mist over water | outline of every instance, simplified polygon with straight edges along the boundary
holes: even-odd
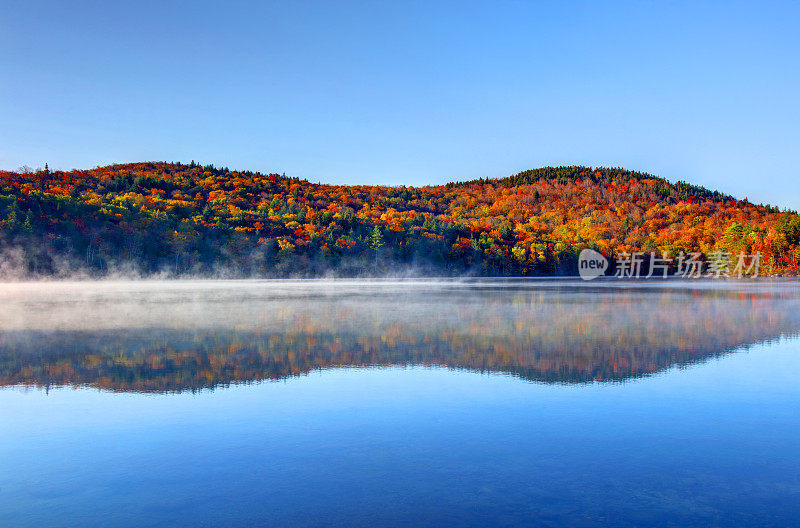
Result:
[[[7,385],[87,385],[111,390],[176,391],[304,374],[315,369],[354,366],[426,365],[508,373],[530,380],[560,382],[618,380],[650,374],[675,366],[693,363],[759,343],[797,334],[800,329],[800,295],[795,284],[726,283],[670,284],[601,283],[590,285],[573,281],[490,280],[320,281],[206,281],[7,284],[1,288],[0,384]]]
[[[382,526],[415,525],[486,526],[667,526],[790,526],[800,514],[800,448],[797,442],[800,360],[800,284],[790,281],[637,282],[509,279],[404,280],[129,281],[5,283],[0,285],[0,418],[0,517],[15,526],[236,526],[266,524],[300,526]]]

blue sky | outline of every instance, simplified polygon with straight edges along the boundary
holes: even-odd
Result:
[[[197,161],[234,168],[278,172],[322,182],[422,185],[482,177],[502,177],[527,168],[561,164],[621,166],[700,184],[759,202],[800,209],[797,157],[800,140],[800,3],[662,2],[276,2],[267,4],[179,2],[25,2],[0,4],[0,167],[12,170],[23,164],[68,169],[139,160]]]

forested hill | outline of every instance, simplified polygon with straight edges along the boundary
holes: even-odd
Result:
[[[29,276],[68,276],[78,272],[91,276],[119,272],[139,274],[250,276],[380,275],[409,272],[443,275],[575,275],[577,254],[588,246],[613,259],[625,252],[664,252],[673,258],[681,252],[762,253],[761,274],[797,275],[800,258],[800,215],[752,203],[683,182],[672,183],[652,175],[615,168],[549,167],[527,171],[502,179],[486,179],[424,187],[342,186],[317,184],[295,178],[191,164],[158,162],[114,165],[90,170],[0,172],[0,275],[5,279]]]
[[[661,198],[674,203],[680,200],[696,199],[708,199],[720,201],[735,200],[732,196],[684,182],[671,183],[664,179],[645,173],[617,168],[603,168],[593,169],[589,167],[577,166],[562,166],[560,167],[546,167],[524,171],[510,177],[495,180],[481,179],[464,182],[457,182],[448,184],[448,188],[490,183],[503,186],[517,186],[547,181],[565,185],[576,180],[585,180],[605,186],[634,181],[648,181],[648,186],[654,190]]]

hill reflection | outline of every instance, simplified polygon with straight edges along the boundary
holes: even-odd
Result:
[[[433,284],[346,286],[245,283],[185,283],[173,287],[151,283],[95,286],[88,289],[74,285],[38,286],[3,290],[0,317],[0,386],[88,386],[110,391],[177,392],[303,375],[315,369],[417,365],[509,374],[528,380],[552,383],[577,383],[626,380],[701,361],[762,342],[799,334],[800,304],[795,285],[764,288],[747,285],[728,285],[720,288],[674,287],[657,288],[519,284],[483,285]]]

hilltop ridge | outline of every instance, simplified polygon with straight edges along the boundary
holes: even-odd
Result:
[[[573,274],[578,251],[588,246],[612,258],[624,252],[653,251],[675,256],[682,252],[762,252],[764,274],[798,274],[800,218],[796,213],[756,204],[685,182],[674,183],[650,174],[616,168],[569,166],[532,169],[501,179],[484,179],[420,187],[316,184],[296,178],[189,163],[143,162],[69,171],[0,172],[0,272],[4,277],[65,276],[79,272],[95,276],[121,271],[137,274],[256,276],[377,275],[395,272],[521,276]]]

